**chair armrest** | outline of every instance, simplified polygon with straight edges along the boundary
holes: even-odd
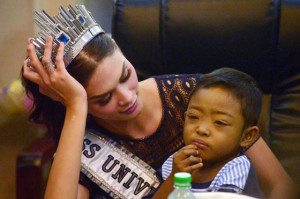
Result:
[[[56,146],[53,140],[48,136],[44,136],[36,140],[29,146],[23,150],[18,154],[16,171],[17,199],[39,199],[43,197],[50,168],[53,155],[56,150]]]

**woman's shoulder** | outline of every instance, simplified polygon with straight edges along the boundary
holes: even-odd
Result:
[[[140,82],[140,86],[143,88],[155,89],[156,90],[155,88],[161,88],[161,89],[165,87],[170,88],[175,86],[176,88],[176,85],[183,85],[183,86],[187,85],[193,87],[200,77],[201,75],[200,73],[197,73],[193,74],[168,74],[156,76],[146,79]]]
[[[149,92],[151,93],[156,91],[157,93],[157,84],[155,79],[153,78],[150,78],[146,79],[142,81],[139,82],[139,86],[141,90],[142,89],[145,92],[149,93]]]
[[[144,80],[140,81],[140,84],[151,86],[151,85],[155,85],[155,82],[162,81],[171,81],[176,79],[180,80],[181,78],[182,80],[189,79],[193,79],[197,80],[202,75],[199,73],[195,73],[193,74],[168,74],[153,76]]]
[[[156,80],[167,80],[182,79],[189,79],[193,78],[194,80],[194,78],[198,79],[201,75],[200,73],[195,73],[193,74],[167,74],[155,76],[151,77],[154,78]]]

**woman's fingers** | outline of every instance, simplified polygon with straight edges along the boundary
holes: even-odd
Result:
[[[30,60],[30,64],[31,66],[35,71],[35,72],[39,74],[43,80],[47,80],[48,79],[48,75],[46,71],[44,69],[41,62],[40,61],[37,56],[34,45],[30,42],[31,38],[29,38],[28,41],[27,48],[27,52]]]
[[[52,44],[53,40],[51,36],[47,36],[46,39],[46,44],[44,50],[44,52],[42,60],[43,64],[45,62],[53,61],[51,59],[52,48]]]
[[[83,86],[72,77],[67,71],[63,60],[64,49],[64,45],[62,42],[59,47],[57,46],[52,46],[53,38],[47,35],[45,48],[42,60],[42,64],[39,60],[35,51],[35,47],[29,40],[27,47],[28,54],[31,61],[31,65],[34,70],[33,72],[28,65],[28,59],[24,63],[24,77],[29,80],[39,85],[39,89],[40,93],[46,95],[54,100],[59,101],[67,106],[70,106],[77,103],[72,103],[79,101],[86,100],[86,92]],[[52,47],[57,48],[57,54],[55,59],[56,65],[56,69],[52,59]]]
[[[48,75],[52,75],[53,74],[55,70],[55,66],[51,59],[53,40],[51,36],[47,36],[46,39],[46,43],[44,51],[44,54],[42,60],[42,64],[45,70],[48,74]]]
[[[55,66],[52,61],[46,61],[48,62],[43,62],[43,66],[46,71],[47,72],[49,76],[53,74],[55,70]]]
[[[23,74],[25,78],[39,85],[41,85],[42,81],[40,75],[37,73],[33,71],[32,70],[29,66],[28,63],[29,60],[27,58],[24,62],[23,67]]]
[[[65,70],[65,65],[63,59],[64,47],[64,43],[62,42],[60,42],[60,46],[58,47],[56,59],[56,64],[57,70]]]
[[[23,70],[23,74],[25,78],[39,85],[39,91],[40,93],[49,97],[56,101],[62,101],[62,98],[58,95],[57,95],[55,91],[53,93],[52,90],[49,86],[45,85],[45,84],[40,75],[36,72],[32,71],[28,64],[28,59],[24,61]]]
[[[43,65],[40,61],[35,51],[35,46],[31,43],[31,39],[29,37],[27,44],[27,50],[29,58],[24,61],[23,70],[23,74],[25,78],[39,85],[39,92],[50,97],[55,100],[57,98],[55,93],[51,93],[51,83],[50,76],[54,71],[54,65],[51,60],[52,43],[52,39],[51,37],[47,37],[47,42],[45,49],[45,53],[43,56]],[[29,61],[30,59],[30,63],[28,63]]]

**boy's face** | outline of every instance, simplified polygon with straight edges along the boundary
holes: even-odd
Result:
[[[231,91],[221,87],[214,87],[210,88],[201,88],[196,91],[192,97],[185,115],[184,135],[185,145],[195,144],[198,148],[199,154],[203,161],[212,163],[217,162],[226,162],[235,157],[240,148],[240,143],[242,135],[244,120],[239,100],[231,93]]]

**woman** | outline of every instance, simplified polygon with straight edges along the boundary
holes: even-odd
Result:
[[[52,68],[51,58],[52,46],[52,38],[48,35],[42,63],[38,59],[34,45],[28,39],[27,50],[30,60],[30,64],[25,59],[23,69],[23,79],[26,90],[33,98],[34,102],[33,111],[30,117],[33,121],[45,123],[58,142],[57,150],[51,169],[46,191],[45,198],[103,198],[105,193],[84,175],[80,173],[82,146],[86,126],[103,133],[119,143],[119,144],[157,170],[162,165],[166,158],[183,145],[181,133],[183,125],[183,114],[186,108],[189,94],[198,79],[198,75],[162,76],[152,78],[139,82],[134,68],[121,52],[116,43],[108,36],[103,33],[97,36],[89,42],[67,68],[63,61],[64,44],[60,43],[55,61],[56,69]],[[263,190],[268,198],[288,198],[291,193],[292,182],[276,158],[263,140],[261,137],[246,153],[253,163]]]

